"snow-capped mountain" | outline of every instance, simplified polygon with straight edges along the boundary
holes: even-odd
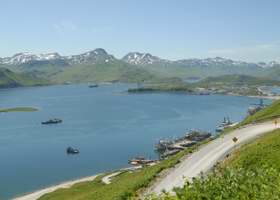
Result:
[[[262,67],[270,68],[268,67],[273,67],[280,66],[280,63],[276,61],[272,61],[267,63]]]
[[[257,64],[253,63],[249,63],[241,61],[236,61],[219,57],[214,57],[216,58],[197,59],[186,59],[175,61],[173,62],[180,65],[193,66],[207,67],[208,66],[254,66],[259,67]]]
[[[10,65],[14,65],[31,64],[34,66],[41,64],[46,64],[50,63],[60,65],[62,64],[67,65],[88,64],[92,64],[109,63],[113,61],[118,60],[112,55],[108,54],[103,48],[98,48],[94,50],[84,53],[78,55],[66,56],[62,56],[57,53],[34,54],[28,53],[18,53],[11,57],[0,58],[0,64]],[[229,59],[218,57],[213,58],[197,59],[198,58],[190,59],[185,59],[174,61],[164,59],[154,56],[149,53],[131,52],[133,53],[129,53],[121,59],[124,62],[134,65],[142,66],[146,66],[155,64],[160,65],[176,65],[190,67],[206,67],[213,66],[232,67],[236,66],[241,67],[254,67],[263,68],[280,67],[280,63],[275,61],[270,62],[266,63],[265,62],[253,63],[246,62],[240,61],[236,61]]]
[[[115,60],[114,56],[108,54],[104,49],[99,48],[92,51],[87,52],[79,55],[75,55],[66,57],[70,64],[90,64],[103,63],[103,62],[107,63],[111,61]]]
[[[104,49],[99,48],[92,51],[87,52],[82,54],[69,56],[61,56],[57,53],[36,54],[26,53],[27,52],[15,54],[14,56],[10,57],[0,58],[0,64],[12,65],[31,64],[35,62],[38,63],[41,61],[45,61],[43,62],[50,61],[54,62],[57,61],[63,61],[69,64],[94,64],[104,62],[106,63],[111,61],[115,59],[113,56],[108,54]]]
[[[129,64],[140,65],[148,65],[158,63],[168,62],[168,61],[152,55],[148,53],[145,53],[133,52],[128,54],[122,58],[123,61],[129,63]]]
[[[258,67],[267,68],[271,67],[280,66],[280,63],[274,61],[266,63],[264,62],[256,63],[252,63],[241,61],[235,61],[233,60],[220,57],[211,58],[199,59],[195,58],[191,59],[185,59],[173,61],[168,60],[159,58],[148,53],[146,53],[132,52],[123,57],[122,60],[130,64],[139,65],[146,66],[144,65],[161,64],[171,64],[183,66],[194,67],[221,66],[225,66],[232,67],[237,66],[254,67]]]
[[[25,53],[20,53],[13,55],[15,56],[10,57],[0,58],[0,64],[17,65],[21,64],[25,64],[34,61],[44,61],[61,59],[62,57],[57,53],[36,54],[34,54],[23,52]]]

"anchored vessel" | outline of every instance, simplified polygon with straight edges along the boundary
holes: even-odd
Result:
[[[79,152],[79,150],[77,149],[71,148],[73,147],[69,147],[66,149],[66,153],[69,154],[78,154]]]
[[[92,84],[88,86],[90,88],[94,88],[98,87],[98,84]]]
[[[62,120],[61,119],[53,118],[55,119],[51,119],[47,121],[41,122],[41,124],[46,125],[51,124],[55,124],[62,123]]]

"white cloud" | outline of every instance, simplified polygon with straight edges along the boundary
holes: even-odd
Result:
[[[243,47],[236,48],[218,49],[213,49],[208,51],[207,54],[210,57],[215,57],[217,56],[224,57],[241,60],[254,62],[263,61],[270,61],[274,60],[276,61],[280,61],[280,45],[279,41],[274,43],[266,44],[261,44]]]

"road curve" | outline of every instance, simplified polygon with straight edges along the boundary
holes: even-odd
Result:
[[[257,124],[238,129],[222,137],[216,139],[212,141],[200,148],[200,149],[184,159],[180,164],[173,169],[164,177],[157,181],[149,188],[147,193],[154,193],[158,195],[164,190],[168,192],[172,192],[173,187],[182,187],[187,179],[190,180],[194,177],[198,176],[202,172],[206,172],[213,167],[216,162],[223,157],[228,153],[234,149],[237,145],[247,142],[267,132],[280,128],[279,123],[277,126],[272,122],[267,122],[265,123]],[[238,140],[235,145],[232,139],[236,136]]]

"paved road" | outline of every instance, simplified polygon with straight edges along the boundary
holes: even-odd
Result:
[[[113,173],[102,178],[102,182],[105,184],[110,184],[111,182],[111,178],[112,178],[120,174],[121,172],[122,174],[122,171],[118,171],[118,172]]]
[[[148,193],[154,193],[159,195],[163,189],[169,192],[171,192],[174,187],[182,187],[184,184],[186,178],[190,180],[194,177],[198,176],[202,172],[206,172],[213,167],[214,164],[220,159],[224,157],[227,153],[231,151],[239,144],[247,142],[253,139],[258,136],[275,129],[280,128],[279,123],[276,127],[273,122],[267,122],[261,124],[251,125],[234,131],[222,137],[212,141],[204,146],[200,149],[188,157],[172,170],[163,178],[157,181],[153,185],[149,190]],[[235,137],[239,138],[236,144],[231,140]]]

